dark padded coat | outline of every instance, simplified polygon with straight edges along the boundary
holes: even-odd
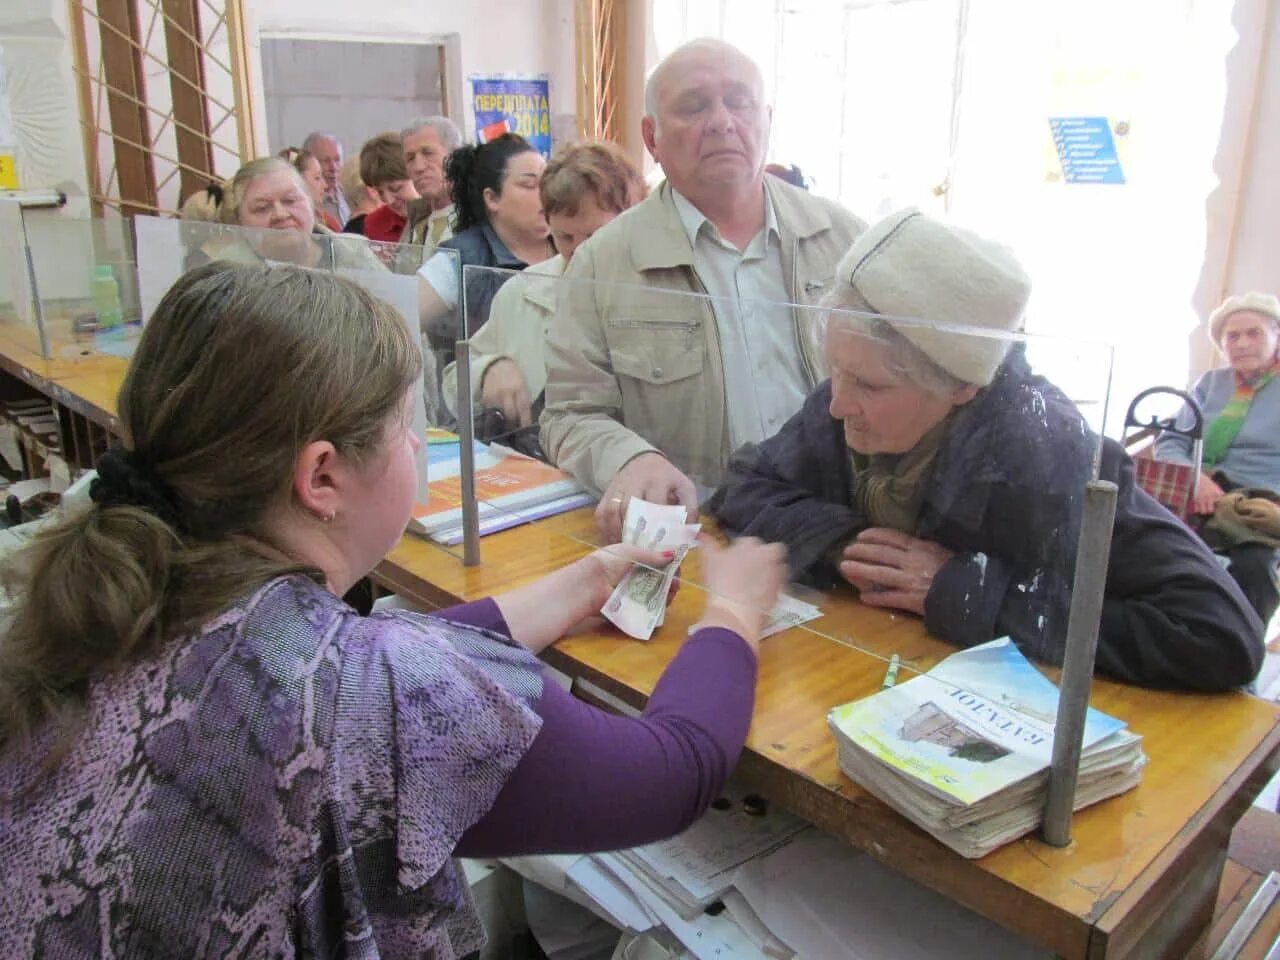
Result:
[[[1069,399],[1048,381],[1030,373],[1021,348],[1014,347],[991,385],[958,411],[929,474],[914,534],[956,552],[935,578],[925,600],[925,624],[930,633],[963,647],[1008,634],[1028,656],[1053,664],[1062,663],[1083,491],[1100,443]],[[1126,682],[1152,687],[1215,691],[1241,686],[1253,679],[1263,660],[1262,625],[1230,577],[1199,538],[1134,484],[1133,462],[1113,440],[1102,440],[1100,476],[1118,485],[1118,499],[1096,664],[1099,670]],[[842,581],[830,558],[869,523],[852,504],[852,468],[841,422],[830,415],[831,387],[829,380],[810,395],[802,409],[772,438],[736,451],[709,508],[725,530],[787,544],[793,575],[822,588]]]

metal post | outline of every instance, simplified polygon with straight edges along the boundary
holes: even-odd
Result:
[[[456,342],[456,365],[458,392],[456,407],[458,411],[458,429],[460,441],[460,477],[461,481],[464,557],[464,566],[476,566],[480,564],[479,532],[478,527],[478,505],[475,491],[474,434],[473,405],[469,356],[470,347],[469,338]]]
[[[1117,497],[1117,486],[1112,482],[1093,480],[1087,484],[1078,545],[1048,789],[1043,819],[1042,835],[1045,842],[1060,848],[1070,843],[1070,829],[1104,594]]]
[[[40,352],[43,357],[48,358],[51,354],[42,302],[40,298],[33,254],[30,245],[25,219],[24,208],[20,202],[19,209],[19,219],[22,226],[23,244],[28,274],[40,345]]]

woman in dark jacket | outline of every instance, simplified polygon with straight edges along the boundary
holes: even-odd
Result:
[[[964,647],[1007,634],[1030,656],[1056,665],[1062,661],[1083,491],[1100,454],[1100,475],[1120,488],[1096,658],[1099,669],[1126,682],[1158,687],[1221,691],[1249,683],[1262,661],[1262,624],[1204,544],[1133,483],[1133,465],[1114,442],[1097,438],[1065,394],[1029,369],[1021,346],[1007,350],[1008,338],[955,333],[887,318],[908,316],[1011,331],[1019,325],[1030,283],[1007,250],[910,210],[890,217],[860,236],[842,263],[827,306],[859,312],[828,316],[824,344],[832,375],[776,436],[736,452],[710,510],[728,530],[786,543],[794,575],[824,587],[845,580],[871,605],[917,612],[933,634]]]
[[[453,236],[440,247],[453,253],[439,253],[425,262],[419,272],[427,287],[422,298],[423,320],[432,339],[451,352],[454,341],[475,334],[487,320],[492,299],[510,274],[499,271],[518,271],[556,255],[538,189],[545,161],[533,146],[517,135],[505,134],[480,146],[465,145],[450,153],[444,169],[451,186],[456,217]],[[459,303],[459,270],[465,285],[465,314]],[[466,271],[467,266],[497,269]]]

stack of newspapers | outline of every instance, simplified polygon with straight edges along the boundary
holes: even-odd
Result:
[[[830,711],[828,722],[837,742],[840,766],[850,778],[964,857],[976,858],[1037,828],[1041,823],[1053,746],[1059,690],[1024,658],[1006,637],[956,653],[925,674]],[[1127,730],[1123,722],[1090,708],[1087,718],[1074,808],[1079,809],[1137,786],[1146,759],[1141,749],[1141,737]]]
[[[724,960],[807,960],[814,957],[858,960],[1051,960],[1052,954],[860,853],[846,842],[820,832],[756,795],[730,787],[687,832],[669,840],[618,852],[587,855],[542,855],[503,860],[526,879],[524,899],[528,924],[549,960],[614,960],[618,958]]]

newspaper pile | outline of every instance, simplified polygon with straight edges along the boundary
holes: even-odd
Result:
[[[832,709],[827,720],[836,739],[840,766],[850,778],[966,858],[976,858],[1035,829],[1041,822],[1051,761],[1059,690],[1026,660],[1007,637],[952,654],[928,672],[863,699]],[[1088,712],[1074,806],[1078,809],[1137,786],[1146,760],[1139,737],[1126,729],[1125,723],[1091,708]]]
[[[942,956],[955,960],[1051,960],[1052,954],[928,889],[746,791],[730,787],[695,825],[677,838],[619,852],[591,855],[552,855],[512,858],[502,861],[527,879],[573,903],[555,907],[525,884],[525,900],[529,923],[550,960],[599,960],[634,957],[757,960],[846,957],[856,960],[922,960]],[[614,928],[613,945],[601,933],[598,918]]]

